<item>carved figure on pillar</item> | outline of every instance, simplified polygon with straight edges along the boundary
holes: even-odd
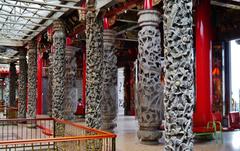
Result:
[[[65,40],[66,42],[65,32],[63,24],[60,20],[58,20],[53,22],[53,29],[54,33],[53,38],[53,65],[52,63],[53,69],[53,80],[52,78],[53,85],[52,90],[53,88],[53,94],[52,98],[53,102],[53,110],[52,108],[53,116],[54,118],[63,119],[65,92],[65,67],[66,69],[65,60]]]
[[[96,128],[98,129],[102,126],[100,104],[102,100],[102,81],[103,69],[102,65],[103,57],[103,19],[98,17],[93,9],[94,9],[95,0],[91,0],[87,2],[87,6],[88,10],[86,16],[86,51],[87,71],[86,92],[86,123],[88,127]]]
[[[165,114],[165,151],[173,151],[178,150],[185,151],[189,151],[193,150],[193,144],[192,121],[193,110],[194,104],[194,85],[193,62],[193,34],[192,25],[193,21],[192,16],[192,0],[179,1],[165,0],[164,3],[164,42],[165,50],[164,48],[165,66],[165,85],[164,96]]]
[[[10,72],[10,93],[9,91],[10,96],[9,97],[10,107],[17,107],[16,96],[16,88],[17,82],[16,84],[17,80],[16,66],[15,62],[11,62],[10,65],[10,70],[9,68]]]
[[[32,41],[27,45],[29,46],[28,55],[28,103],[27,118],[36,118],[36,90],[37,84],[36,86],[37,80],[37,50],[35,45],[33,41]]]
[[[26,58],[26,51],[24,49],[20,49],[19,54],[19,93],[18,110],[18,118],[26,118],[26,107],[27,91],[27,67],[28,69]]]
[[[115,33],[113,30],[105,29],[103,33],[103,40],[104,50],[103,54],[104,54],[103,64],[104,68],[103,75],[103,99],[101,105],[102,116],[102,120],[103,126],[102,124],[102,129],[105,130],[112,132],[116,126],[116,121],[115,121],[117,113],[117,59],[115,46],[115,41],[114,36],[115,38]]]
[[[160,32],[158,28],[160,21],[160,14],[158,11],[149,9],[147,10],[143,10],[139,12],[139,18],[138,23],[142,28],[138,34],[138,44],[139,42],[138,49],[139,53],[138,55],[139,69],[138,80],[139,78],[138,85],[138,107],[137,111],[138,119],[139,124],[138,137],[141,141],[141,143],[148,144],[159,144],[158,140],[161,136],[160,127],[162,120],[160,117],[160,102],[163,95],[161,92],[162,87],[161,86],[161,81],[160,77],[161,73],[161,49],[160,42],[161,44]]]

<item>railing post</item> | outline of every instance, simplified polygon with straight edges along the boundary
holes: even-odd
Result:
[[[53,120],[53,138],[57,137],[56,136],[56,122],[54,118]],[[55,149],[56,146],[55,141],[53,144],[54,151],[56,148]]]
[[[116,138],[112,138],[112,151],[116,151]]]
[[[55,129],[56,131],[55,127],[56,129],[55,124],[55,120],[53,118],[53,136],[55,139]]]

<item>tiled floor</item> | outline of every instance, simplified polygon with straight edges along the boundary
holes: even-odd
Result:
[[[158,145],[151,146],[147,145],[143,145],[139,142],[136,134],[138,125],[137,126],[137,122],[134,117],[128,117],[126,116],[124,117],[120,115],[118,118],[118,126],[116,130],[117,136],[118,134],[117,141],[117,151],[159,151],[163,150],[163,146],[164,146],[163,140],[160,141],[163,142]],[[223,133],[224,140],[224,144],[216,144],[215,140],[211,141],[197,142],[195,140],[194,146],[194,150],[197,151],[240,151],[240,131],[235,131],[233,132],[227,132]]]

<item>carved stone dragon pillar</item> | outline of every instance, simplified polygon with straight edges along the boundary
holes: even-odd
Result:
[[[104,50],[103,54],[104,54],[103,64],[104,68],[103,75],[103,98],[101,107],[102,115],[102,123],[103,121],[102,129],[105,130],[112,132],[116,126],[115,119],[116,119],[117,111],[117,60],[116,53],[114,36],[115,38],[115,32],[112,30],[104,30],[103,35],[103,40]]]
[[[10,95],[9,97],[10,107],[17,107],[16,96],[16,86],[17,82],[16,84],[17,80],[16,66],[15,62],[11,62],[10,65],[10,70],[9,68],[10,72],[9,70],[10,74],[10,88],[9,88],[10,90],[9,95]]]
[[[37,51],[36,46],[32,40],[28,45],[29,46],[28,55],[28,103],[27,118],[36,118],[36,96],[37,78]]]
[[[164,94],[165,116],[166,123],[165,124],[165,151],[174,151],[178,150],[185,151],[189,151],[193,150],[193,144],[192,121],[193,110],[194,104],[194,85],[193,62],[193,34],[192,25],[193,21],[192,16],[192,0],[181,0],[177,1],[171,0],[164,0],[164,42],[165,50],[164,48],[165,66],[165,89]]]
[[[52,106],[53,102],[52,97],[52,85],[53,67],[52,63],[53,65],[53,60],[52,53],[50,53],[49,56],[49,64],[47,73],[48,79],[48,88],[47,95],[48,101],[47,99],[48,107],[48,115],[51,116],[52,116]]]
[[[65,56],[66,62],[66,67],[65,78],[66,82],[65,83],[65,93],[64,110],[64,115],[65,119],[72,120],[75,118],[74,114],[72,114],[76,111],[78,102],[77,103],[78,98],[77,97],[76,80],[76,71],[77,67],[75,54],[75,50],[70,48],[66,49],[66,58]]]
[[[155,10],[143,10],[139,12],[139,18],[138,23],[142,28],[138,34],[138,49],[139,53],[138,54],[139,69],[138,80],[139,78],[138,85],[138,110],[137,108],[138,116],[139,128],[138,132],[138,136],[142,143],[147,144],[157,144],[158,140],[161,136],[160,127],[162,120],[160,117],[160,103],[162,99],[163,95],[161,92],[162,87],[161,86],[160,78],[161,72],[161,41],[159,28],[160,18],[160,13]]]
[[[101,17],[97,17],[96,13],[97,12],[93,10],[94,8],[95,1],[94,0],[90,0],[87,4],[88,12],[87,10],[86,19],[86,51],[87,71],[86,92],[86,123],[88,127],[96,128],[98,129],[100,128],[102,124],[101,117],[101,110],[100,106],[102,98],[102,81],[103,69],[102,65],[103,57],[103,20]]]
[[[19,93],[18,110],[18,118],[26,118],[26,107],[27,91],[27,67],[28,69],[26,58],[26,51],[24,49],[20,49],[19,54]]]
[[[53,61],[52,65],[53,75],[52,84],[53,94],[52,98],[53,102],[53,110],[52,108],[53,116],[54,118],[63,119],[64,106],[65,92],[65,46],[65,38],[66,40],[63,23],[59,20],[53,22],[53,33],[54,31],[53,40]]]

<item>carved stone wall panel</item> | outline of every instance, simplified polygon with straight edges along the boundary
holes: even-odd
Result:
[[[102,98],[102,81],[103,69],[102,65],[103,57],[103,19],[96,16],[96,12],[90,11],[88,11],[86,15],[86,54],[87,70],[87,74],[86,89],[87,93],[86,94],[86,120],[87,126],[98,129],[100,128],[102,124],[101,117],[101,110],[100,105]],[[93,7],[92,3],[90,2],[89,1],[88,7]]]
[[[102,120],[103,126],[102,124],[102,129],[105,130],[112,132],[116,126],[116,122],[115,121],[117,113],[117,59],[115,45],[114,47],[115,43],[114,36],[115,38],[115,32],[112,30],[104,30],[103,36],[104,44],[103,42],[104,48],[104,53],[103,51],[104,56],[103,60],[103,65],[104,69],[103,74],[103,97],[101,109],[102,113]]]
[[[26,58],[26,51],[23,49],[22,48],[19,52],[19,89],[18,93],[19,97],[18,106],[18,118],[25,118],[26,116],[26,107],[27,91],[27,67],[28,69]]]
[[[53,117],[56,118],[63,119],[64,117],[64,109],[65,89],[65,68],[66,70],[65,61],[65,43],[66,39],[63,25],[61,21],[55,21],[53,24],[54,35],[53,36],[53,62],[52,67],[53,77],[52,81],[53,83],[52,87],[53,91],[52,101],[53,99],[53,107],[52,111],[53,113]]]
[[[158,139],[162,136],[159,129],[161,124],[162,119],[160,117],[160,106],[163,96],[161,92],[162,90],[160,79],[161,69],[161,49],[160,42],[161,44],[160,32],[158,28],[158,24],[160,23],[160,16],[159,12],[152,10],[144,10],[139,12],[140,16],[138,22],[142,28],[138,34],[138,60],[139,64],[138,85],[138,107],[137,111],[139,126],[138,136],[142,143],[158,143]]]
[[[165,151],[185,150],[189,151],[193,150],[193,144],[192,121],[193,110],[194,104],[194,85],[193,62],[193,34],[192,25],[193,21],[192,16],[192,0],[179,1],[165,0],[164,3],[164,42],[165,50],[164,48],[165,66],[165,87],[164,94],[165,116],[166,123],[165,124]]]
[[[9,98],[9,102],[11,107],[17,107],[16,96],[16,89],[17,83],[16,84],[17,80],[16,64],[14,63],[10,63],[10,70],[9,68],[10,72],[10,87]]]
[[[37,51],[36,47],[33,42],[31,42],[29,43],[28,58],[28,103],[27,118],[35,118],[36,116],[36,97],[37,79]]]

